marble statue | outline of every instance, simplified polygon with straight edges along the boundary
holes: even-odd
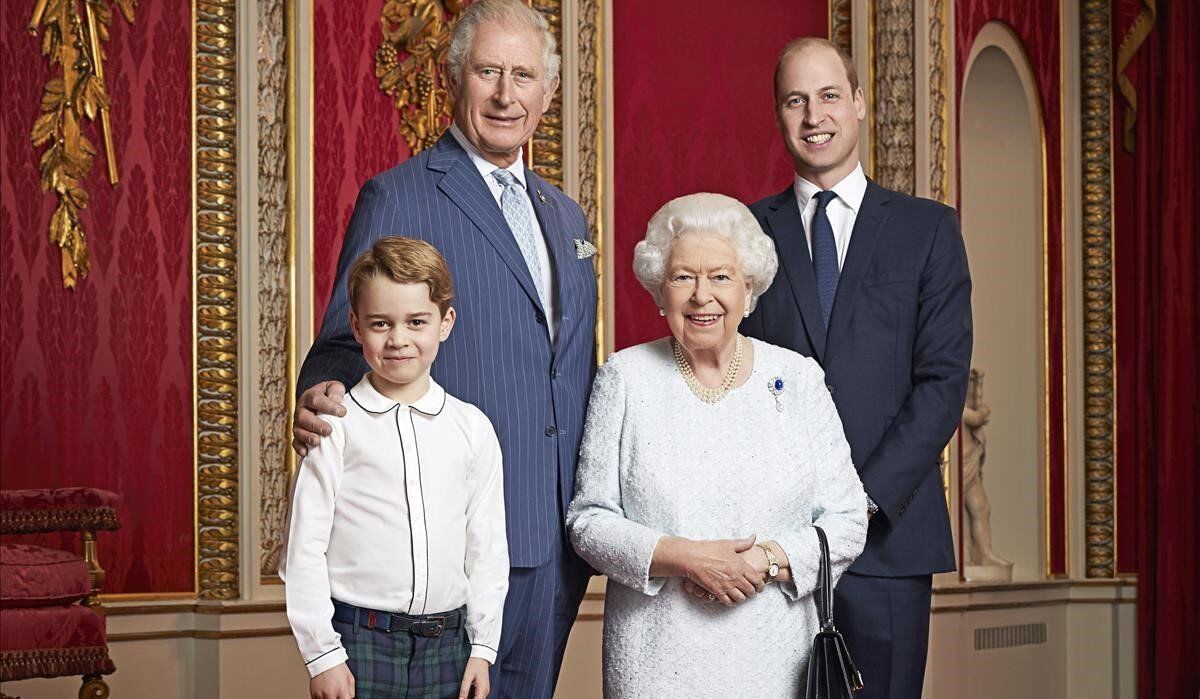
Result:
[[[962,492],[969,523],[968,530],[965,578],[970,582],[1010,582],[1013,564],[995,553],[992,548],[990,518],[991,510],[983,482],[983,469],[986,458],[987,437],[985,428],[990,418],[990,408],[982,398],[984,371],[972,368],[970,374],[966,404],[963,411]]]

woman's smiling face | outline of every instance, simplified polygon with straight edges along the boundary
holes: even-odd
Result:
[[[664,311],[671,333],[688,353],[719,351],[732,343],[749,302],[751,283],[743,276],[736,249],[723,235],[709,231],[690,231],[678,238],[672,246],[661,291]]]

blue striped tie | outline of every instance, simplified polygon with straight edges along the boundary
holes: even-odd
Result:
[[[814,269],[824,325],[827,329],[837,288],[839,274],[837,250],[833,230],[826,211],[827,205],[837,195],[832,191],[820,191],[815,196],[817,205],[813,220],[811,245]]]
[[[528,268],[543,308],[549,307],[546,288],[535,240],[533,212],[527,193],[513,174],[506,169],[498,169],[490,174],[502,185],[501,206],[502,212],[512,232]]]

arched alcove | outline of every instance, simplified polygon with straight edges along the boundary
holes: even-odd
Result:
[[[983,475],[990,513],[993,550],[1014,563],[1013,580],[1030,580],[1044,578],[1046,523],[1046,357],[1044,132],[1034,79],[1020,42],[1003,23],[986,24],[976,39],[965,73],[960,115],[961,218],[973,280],[974,344],[972,366],[984,372],[982,400],[991,410]],[[970,543],[970,515],[963,512],[964,555]]]

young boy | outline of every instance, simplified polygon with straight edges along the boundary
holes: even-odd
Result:
[[[312,699],[348,699],[353,696],[486,697],[489,691],[488,670],[498,650],[509,565],[506,537],[500,448],[491,423],[479,409],[448,394],[430,378],[430,367],[455,323],[451,281],[445,261],[433,246],[418,240],[395,237],[380,240],[354,263],[348,278],[351,326],[371,370],[348,393],[345,417],[330,417],[334,431],[300,463],[293,490],[290,523],[279,573],[286,582],[287,615],[309,674]]]

